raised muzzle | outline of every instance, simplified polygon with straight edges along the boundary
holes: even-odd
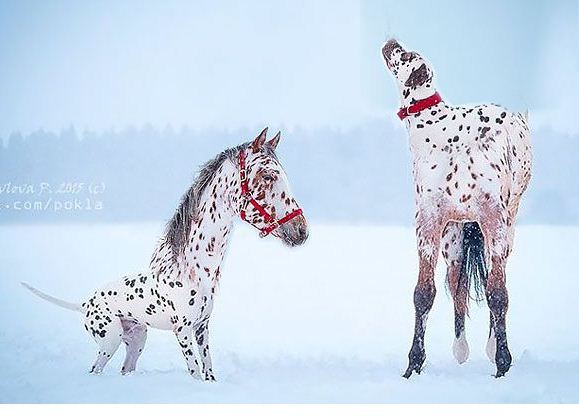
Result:
[[[389,65],[390,61],[393,51],[397,48],[401,48],[401,47],[397,40],[393,39],[391,39],[386,42],[387,43],[383,46],[382,51],[383,56],[387,63]]]

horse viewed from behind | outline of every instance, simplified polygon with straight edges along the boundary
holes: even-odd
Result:
[[[514,226],[520,200],[528,185],[531,174],[531,155],[530,134],[526,116],[495,105],[483,105],[471,107],[457,107],[446,104],[433,86],[433,69],[418,53],[407,50],[392,38],[382,47],[382,55],[399,88],[401,105],[398,115],[404,122],[408,131],[413,163],[416,205],[416,230],[419,261],[419,275],[414,294],[415,316],[414,338],[409,355],[409,364],[404,376],[408,378],[413,372],[420,373],[425,359],[424,336],[427,317],[435,297],[434,273],[440,249],[447,264],[447,282],[454,301],[455,321],[455,339],[453,352],[459,364],[465,362],[470,354],[465,332],[465,317],[468,307],[469,288],[473,287],[477,295],[484,293],[490,309],[490,328],[487,353],[496,366],[496,377],[502,376],[509,370],[512,359],[507,345],[506,320],[508,301],[505,272],[508,257],[512,250],[514,235]]]

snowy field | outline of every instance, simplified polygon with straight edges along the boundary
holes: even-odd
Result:
[[[0,402],[11,402],[171,402],[182,403],[309,402],[412,402],[579,402],[579,302],[579,282],[576,267],[579,254],[578,227],[520,227],[508,269],[510,300],[508,327],[513,366],[506,378],[493,379],[494,368],[484,354],[488,325],[488,308],[474,305],[466,328],[472,355],[467,363],[459,367],[452,358],[453,325],[451,300],[445,293],[443,263],[439,264],[437,279],[438,294],[427,326],[427,362],[423,374],[408,381],[400,377],[405,368],[413,329],[412,293],[417,271],[413,232],[410,228],[313,226],[308,244],[291,250],[271,238],[260,240],[247,225],[238,225],[226,260],[210,333],[217,383],[203,383],[190,378],[173,334],[152,329],[136,373],[128,377],[118,374],[125,350],[121,347],[101,376],[88,375],[97,347],[82,327],[80,316],[42,301],[18,285],[22,279],[48,292],[71,301],[81,301],[101,284],[145,267],[162,226],[155,224],[126,225],[62,226],[0,226],[0,258],[2,269],[0,285]]]

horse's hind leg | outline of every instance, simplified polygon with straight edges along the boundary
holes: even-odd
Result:
[[[518,209],[518,198],[514,203],[510,205],[508,209],[507,228],[507,245],[505,259],[509,256],[513,248],[515,229],[514,223]],[[492,310],[489,315],[489,336],[485,350],[488,358],[494,365],[496,355],[497,343],[495,333],[495,326]]]
[[[467,278],[462,274],[463,238],[463,225],[455,222],[450,222],[445,229],[442,235],[441,244],[443,257],[447,265],[447,272],[446,277],[449,290],[453,298],[454,304],[454,326],[455,338],[452,349],[455,358],[459,364],[463,364],[468,359],[469,353],[469,348],[465,331],[465,317],[467,313],[468,283]]]
[[[441,220],[432,218],[426,219],[418,216],[417,223],[417,235],[419,259],[419,274],[417,283],[414,293],[415,317],[415,326],[412,346],[408,355],[409,361],[408,368],[402,377],[409,378],[413,372],[420,373],[426,357],[424,345],[424,337],[427,318],[434,301],[436,290],[434,280],[434,276],[440,245],[442,226]]]
[[[121,371],[122,374],[126,374],[135,370],[137,361],[143,350],[147,336],[147,326],[134,321],[126,320],[121,320],[123,331],[122,339],[126,345],[126,356]]]
[[[491,264],[492,266],[487,280],[486,289],[486,295],[488,304],[491,312],[493,329],[496,342],[495,362],[497,370],[495,377],[504,376],[511,366],[512,357],[508,348],[506,330],[506,315],[508,307],[508,294],[506,286],[506,281],[505,270],[508,252],[507,227],[506,216],[501,213],[490,214],[481,224],[481,228],[484,234],[485,242],[489,243],[489,249]]]
[[[87,329],[93,336],[99,347],[97,358],[90,371],[91,373],[100,374],[104,367],[117,350],[122,340],[123,329],[119,318],[111,314],[110,311],[96,312],[90,312],[85,321]]]
[[[494,328],[494,319],[491,311],[489,314],[489,335],[485,351],[491,363],[495,364],[496,348],[496,340]]]

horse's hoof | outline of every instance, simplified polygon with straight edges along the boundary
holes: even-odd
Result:
[[[403,375],[403,377],[408,379],[412,374],[414,372],[420,374],[424,363],[426,358],[424,348],[419,345],[414,343],[412,347],[408,356],[409,361],[407,370]]]
[[[464,364],[467,360],[469,356],[469,346],[464,333],[461,333],[461,336],[459,338],[455,339],[452,347],[452,351],[455,358],[459,364]]]
[[[486,354],[491,363],[495,364],[496,360],[495,360],[497,348],[496,343],[496,339],[494,331],[494,329],[491,329],[490,333],[485,349]]]
[[[511,366],[512,361],[512,357],[508,349],[506,349],[501,352],[497,352],[497,354],[495,359],[497,370],[495,377],[501,377],[505,375],[509,370]]]
[[[102,368],[97,368],[97,366],[93,365],[89,372],[89,374],[96,375],[102,374],[103,370]]]
[[[421,365],[417,364],[410,364],[407,369],[405,373],[401,376],[407,379],[409,379],[411,376],[414,371],[415,373],[419,375],[421,372]]]
[[[189,372],[190,376],[194,378],[195,380],[199,380],[201,381],[205,380],[204,378],[199,371],[193,370],[189,370]]]

